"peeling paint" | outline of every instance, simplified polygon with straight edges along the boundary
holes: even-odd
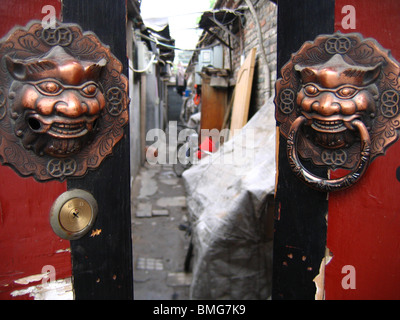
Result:
[[[16,284],[25,285],[30,283],[33,282],[41,281],[43,278],[47,276],[47,273],[40,273],[42,274],[37,274],[29,276],[15,280],[14,281]]]
[[[325,269],[326,265],[330,262],[333,257],[333,255],[329,248],[326,248],[325,252],[325,256],[322,260],[320,266],[318,275],[313,279],[314,284],[315,282],[316,289],[315,300],[324,300],[325,298]]]
[[[97,230],[92,230],[92,232],[90,236],[90,237],[94,237],[100,235],[102,231],[101,229],[95,229]]]
[[[64,252],[70,253],[71,252],[71,248],[65,248],[67,249],[62,249],[58,250],[55,252],[56,254],[59,253],[66,253]]]
[[[33,297],[34,300],[73,300],[74,298],[73,290],[72,285],[71,278],[65,278],[67,279],[62,279],[48,283],[29,287],[24,289],[12,291],[10,296],[15,297],[29,294],[29,297]]]
[[[280,221],[281,213],[281,202],[278,203],[278,208],[277,213],[278,213],[276,217],[275,215],[275,219],[278,221]]]

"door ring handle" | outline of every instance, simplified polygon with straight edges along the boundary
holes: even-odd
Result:
[[[356,119],[351,122],[352,126],[360,131],[361,145],[360,158],[353,171],[342,177],[335,179],[325,179],[317,176],[306,169],[302,164],[298,155],[297,148],[297,140],[300,127],[308,120],[303,116],[299,116],[291,125],[287,141],[287,155],[292,171],[304,182],[309,186],[320,191],[327,192],[341,190],[345,189],[353,185],[362,177],[369,165],[371,152],[371,140],[367,129],[361,120]]]

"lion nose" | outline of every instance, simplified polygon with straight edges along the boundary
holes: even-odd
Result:
[[[319,96],[319,99],[312,104],[312,110],[323,116],[329,116],[340,113],[340,105],[336,102],[334,100],[334,96],[330,93],[324,93]]]
[[[72,118],[76,118],[86,113],[87,109],[85,105],[81,103],[80,99],[73,93],[67,93],[64,97],[63,101],[57,104],[56,107],[56,112],[62,115]]]

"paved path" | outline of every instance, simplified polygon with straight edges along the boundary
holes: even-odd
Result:
[[[189,288],[192,274],[183,272],[185,259],[190,239],[186,236],[184,231],[179,230],[179,224],[187,225],[187,216],[185,190],[182,179],[177,177],[172,170],[172,166],[160,165],[150,165],[146,164],[140,171],[134,182],[132,190],[132,230],[134,265],[134,300],[184,300],[189,299]]]

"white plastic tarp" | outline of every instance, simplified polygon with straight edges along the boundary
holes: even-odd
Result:
[[[265,237],[267,208],[266,203],[267,195],[274,194],[275,182],[275,136],[276,124],[274,116],[274,105],[272,98],[249,120],[245,127],[215,153],[205,158],[184,172],[183,176],[187,193],[187,203],[192,225],[192,239],[194,247],[193,268],[193,281],[191,287],[191,299],[267,299],[271,294],[272,252],[272,240]]]
[[[161,17],[157,18],[144,18],[143,20],[145,25],[153,30],[157,32],[164,30],[169,23],[169,21],[167,17]]]

